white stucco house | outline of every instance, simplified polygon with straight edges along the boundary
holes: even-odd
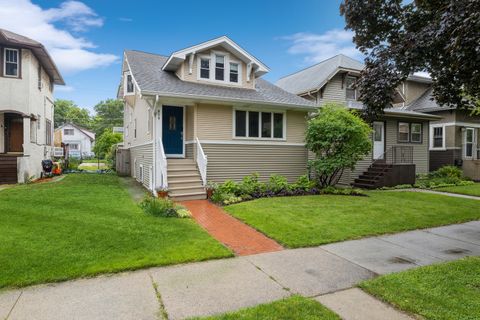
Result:
[[[20,183],[40,177],[42,171],[41,160],[52,158],[53,140],[54,100],[53,95],[54,85],[65,85],[64,81],[54,62],[43,45],[38,42],[18,34],[0,28],[0,169],[0,184],[11,183]]]
[[[67,123],[55,129],[55,136],[60,136],[61,142],[67,151],[67,156],[70,157],[81,158],[90,157],[94,156],[93,148],[95,141],[95,133],[87,129],[81,127],[75,124]]]

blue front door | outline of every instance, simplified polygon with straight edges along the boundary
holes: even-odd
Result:
[[[183,156],[183,107],[163,106],[162,123],[162,140],[164,147],[164,151],[166,155],[175,156]]]

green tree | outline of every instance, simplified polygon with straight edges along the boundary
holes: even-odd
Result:
[[[479,57],[480,29],[480,0],[430,0],[414,1],[392,0],[375,1],[355,0],[343,0],[340,10],[346,21],[346,28],[354,31],[354,41],[361,52],[367,55],[365,62],[366,66],[358,85],[361,93],[360,99],[367,107],[367,112],[371,115],[383,112],[384,108],[389,106],[395,89],[413,72],[426,71],[431,75],[433,82],[433,94],[438,104],[471,109],[477,107],[474,102],[480,100],[480,61]]]
[[[56,99],[54,107],[54,126],[58,127],[66,123],[72,123],[88,129],[91,129],[92,119],[88,110],[83,108],[78,107],[73,101],[68,100]]]
[[[96,133],[98,135],[102,134],[106,129],[111,129],[114,127],[123,127],[123,117],[124,105],[122,101],[117,99],[107,99],[107,100],[99,102],[94,108],[96,115],[93,122],[94,122],[93,126]]]
[[[309,161],[309,166],[314,172],[320,186],[324,187],[337,184],[341,177],[345,169],[354,169],[355,164],[366,156],[370,152],[372,147],[370,126],[352,111],[348,110],[345,106],[331,103],[328,103],[319,108],[315,116],[308,121],[306,133],[306,147],[315,154],[315,159]]]
[[[102,159],[108,154],[114,145],[123,141],[123,136],[119,133],[115,133],[110,129],[105,129],[103,133],[97,138],[94,145],[93,150],[97,158]]]

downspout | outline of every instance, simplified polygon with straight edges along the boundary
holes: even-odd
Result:
[[[153,107],[153,111],[152,115],[153,117],[152,122],[152,126],[153,154],[153,165],[152,176],[153,174],[152,180],[153,178],[152,189],[154,190],[151,190],[155,198],[157,195],[156,189],[157,183],[156,179],[157,175],[157,163],[156,159],[157,151],[157,139],[156,134],[157,136],[156,117],[156,106],[159,99],[158,95],[155,96],[155,101]]]

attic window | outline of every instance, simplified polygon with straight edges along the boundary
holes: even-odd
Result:
[[[18,77],[19,75],[19,51],[20,50],[16,49],[5,48],[4,53],[4,76],[13,77]]]
[[[210,59],[205,58],[201,58],[200,65],[200,77],[204,79],[209,79],[210,77]]]
[[[355,88],[356,78],[356,77],[351,76],[347,76],[346,79],[346,97],[347,99],[356,100],[357,98],[357,93]]]
[[[230,63],[230,82],[233,82],[238,83],[238,63]]]
[[[216,55],[215,58],[216,63],[215,66],[215,80],[218,80],[223,81],[224,79],[225,59],[225,56],[220,55]]]
[[[64,135],[74,135],[74,129],[64,129]]]
[[[126,77],[126,92],[129,93],[134,93],[134,89],[133,78],[131,74],[127,74]]]
[[[228,52],[218,51],[213,51],[208,54],[198,55],[197,62],[197,80],[202,80],[217,83],[222,83],[236,85],[240,85],[242,82],[242,61],[232,59],[233,57]]]

